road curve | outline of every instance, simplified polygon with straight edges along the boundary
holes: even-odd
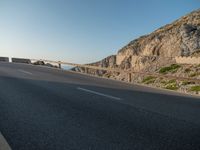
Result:
[[[0,63],[0,130],[10,146],[13,150],[110,150],[200,150],[200,99],[197,97],[184,95],[164,90],[160,90],[137,85],[133,85],[111,80],[99,78],[61,70],[44,67],[23,64],[5,63]]]

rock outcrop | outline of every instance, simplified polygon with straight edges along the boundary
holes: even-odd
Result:
[[[137,71],[154,71],[158,68],[167,64],[175,63],[175,59],[172,57],[181,56],[190,56],[200,52],[200,9],[195,11],[194,11],[189,14],[184,16],[170,24],[164,26],[155,31],[148,35],[142,36],[132,41],[127,45],[118,51],[117,55],[113,55],[106,58],[101,61],[90,64],[97,66],[115,68],[120,68],[125,70],[130,69]],[[108,72],[103,72],[97,74],[102,76]],[[87,70],[89,73],[91,72]]]
[[[151,59],[152,56],[159,56],[161,59],[157,63],[162,64],[162,60],[165,63],[170,61],[171,62],[173,60],[169,59],[165,59],[168,58],[178,56],[188,56],[200,51],[200,10],[197,10],[185,16],[184,16],[171,24],[169,24],[159,29],[148,35],[143,36],[137,39],[132,41],[127,45],[120,50],[118,52],[117,57],[124,56],[124,58],[119,66],[123,67],[124,69],[124,61],[130,62],[131,66],[137,70],[143,69],[149,66],[149,63],[151,67],[151,63],[155,61],[155,59]],[[133,55],[132,62],[128,61],[126,61],[132,57]],[[150,56],[148,57],[136,57],[138,56]]]
[[[59,68],[59,66],[48,63],[46,63],[43,61],[37,61],[31,64],[36,65],[37,65],[49,67],[55,68]]]

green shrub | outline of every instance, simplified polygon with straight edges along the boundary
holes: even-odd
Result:
[[[191,69],[190,68],[186,68],[184,72],[187,73],[191,72]]]
[[[173,84],[169,84],[164,88],[171,90],[175,90],[179,89],[179,88],[176,83],[171,83]]]
[[[167,80],[163,80],[159,83],[161,83],[165,85],[172,84],[172,83],[175,84],[176,82],[176,80],[174,79],[170,80],[165,81]]]
[[[159,73],[165,74],[169,72],[175,73],[181,66],[177,64],[173,64],[170,66],[164,67],[159,70]]]
[[[162,85],[163,84],[167,84],[167,81],[163,80],[161,80]]]
[[[190,77],[194,77],[199,75],[199,73],[195,72],[193,73],[192,73],[188,76]]]
[[[200,92],[200,85],[196,85],[198,86],[192,86],[190,90],[192,91],[199,92]]]
[[[149,77],[145,77],[142,82],[143,83],[147,84],[154,83],[156,79],[156,77],[152,76],[147,76]]]
[[[169,80],[165,85],[165,88],[171,90],[177,90],[179,88],[175,79],[171,79],[173,80]]]
[[[176,80],[174,79],[171,80],[170,81],[169,79],[168,84],[172,83],[176,83]]]
[[[183,85],[195,84],[195,82],[189,81],[184,81],[180,84]]]

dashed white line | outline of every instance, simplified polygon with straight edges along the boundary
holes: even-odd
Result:
[[[33,75],[33,73],[19,69],[18,71],[29,75]]]
[[[7,142],[6,140],[1,133],[0,131],[0,150],[11,150],[11,148]]]
[[[77,87],[77,89],[82,91],[94,94],[105,97],[116,100],[123,100],[121,98],[109,95],[98,92],[87,89],[79,87]]]

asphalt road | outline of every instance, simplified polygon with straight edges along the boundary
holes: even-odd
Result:
[[[200,150],[200,98],[179,94],[172,92],[135,85],[128,84],[116,81],[98,78],[71,72],[48,68],[22,64],[0,63],[0,130],[10,146],[14,150]]]

